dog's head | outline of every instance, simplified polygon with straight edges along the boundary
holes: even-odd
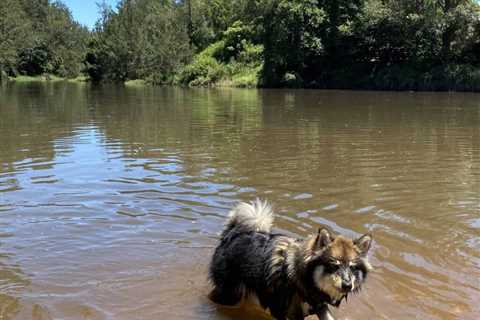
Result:
[[[327,229],[320,229],[317,234],[306,243],[306,254],[305,259],[310,268],[313,279],[314,286],[324,294],[329,295],[331,304],[339,304],[343,298],[347,296],[350,292],[354,292],[359,290],[368,273],[372,268],[368,261],[367,254],[372,242],[372,238],[370,234],[366,234],[354,240],[340,235],[335,237]]]

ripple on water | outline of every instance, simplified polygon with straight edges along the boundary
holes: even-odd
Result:
[[[472,227],[478,229],[480,229],[480,218],[473,218],[475,219],[471,219],[466,222]]]
[[[322,210],[327,211],[329,211],[337,209],[340,206],[337,204],[329,204],[331,205],[324,206],[322,209]]]
[[[293,198],[293,200],[302,200],[309,199],[313,197],[313,195],[309,193],[302,193],[295,195]]]
[[[372,206],[368,206],[355,210],[356,213],[358,213],[362,214],[367,213],[375,209],[377,207],[373,205]]]

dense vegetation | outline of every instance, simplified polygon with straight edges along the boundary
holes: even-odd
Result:
[[[7,74],[11,76],[25,75],[53,74],[64,77],[73,77],[79,75],[82,71],[89,31],[84,27],[74,21],[67,7],[62,2],[53,2],[46,0],[0,0],[0,78],[4,78]]]
[[[0,5],[0,70],[8,75],[49,73],[62,76],[74,76],[83,72],[95,81],[121,81],[141,79],[158,84],[178,84],[196,86],[214,85],[335,88],[352,88],[434,90],[480,90],[480,5],[474,0],[188,0],[121,0],[116,8],[101,5],[101,17],[91,32],[78,25],[62,3],[45,0],[1,0]]]

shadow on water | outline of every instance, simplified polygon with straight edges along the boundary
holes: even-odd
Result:
[[[323,224],[351,236],[373,231],[376,241],[372,259],[376,268],[364,292],[336,312],[340,319],[475,319],[480,312],[476,302],[480,297],[479,223],[480,153],[480,105],[475,94],[359,92],[348,91],[195,89],[107,86],[93,88],[84,84],[53,83],[9,86],[0,90],[0,223],[10,236],[0,240],[9,258],[0,257],[0,272],[15,266],[28,281],[0,288],[0,301],[7,319],[26,319],[33,313],[37,319],[248,319],[262,315],[255,311],[218,308],[206,300],[209,287],[206,277],[208,260],[228,210],[237,200],[249,200],[257,196],[270,199],[276,205],[278,230],[296,236],[305,236]],[[10,287],[21,287],[12,295]]]

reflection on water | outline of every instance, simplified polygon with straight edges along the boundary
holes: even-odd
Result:
[[[84,84],[15,84],[0,90],[0,319],[249,319],[262,316],[254,310],[222,309],[208,302],[207,263],[228,209],[237,201],[261,196],[275,203],[279,230],[302,237],[323,225],[352,236],[371,230],[376,241],[371,260],[376,268],[363,293],[336,312],[340,319],[478,319],[480,312],[480,101],[475,94],[431,94],[261,90],[90,87]]]

